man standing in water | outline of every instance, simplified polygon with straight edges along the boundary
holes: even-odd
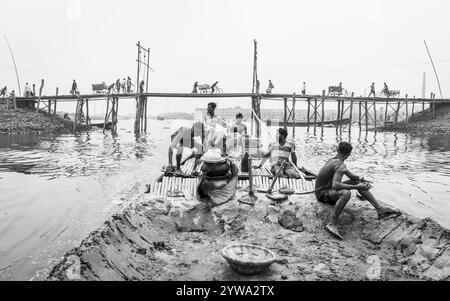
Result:
[[[201,157],[203,153],[203,143],[205,135],[203,122],[197,122],[191,127],[182,127],[171,136],[171,144],[168,151],[169,162],[169,166],[167,168],[167,172],[181,172],[181,162],[184,148],[194,149],[195,157],[195,162],[193,171],[195,174],[198,161]],[[176,157],[176,168],[173,167],[173,151],[175,148],[177,150]]]
[[[377,211],[379,218],[382,219],[389,217],[393,217],[401,215],[401,213],[390,208],[383,206],[378,202],[370,191],[372,189],[371,185],[362,178],[353,174],[349,171],[344,163],[352,153],[353,147],[348,142],[343,142],[339,144],[337,156],[327,162],[320,171],[316,183],[316,197],[319,202],[330,205],[335,206],[334,212],[330,221],[326,228],[330,233],[342,240],[343,238],[338,229],[338,220],[343,210],[350,200],[352,196],[351,190],[356,190],[361,194],[363,198],[370,202]],[[344,174],[351,180],[344,182],[342,181]]]

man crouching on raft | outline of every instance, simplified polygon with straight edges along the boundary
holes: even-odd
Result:
[[[172,142],[168,149],[169,165],[167,168],[167,172],[173,172],[182,173],[181,168],[181,164],[183,152],[184,148],[194,149],[195,157],[195,162],[193,172],[195,174],[199,159],[200,159],[203,153],[203,145],[205,138],[205,133],[204,126],[202,122],[197,122],[191,127],[182,127],[171,136]],[[176,169],[174,168],[173,163],[173,150],[177,148],[176,159]]]
[[[257,168],[261,168],[270,157],[271,167],[271,171],[274,176],[280,172],[281,177],[293,178],[297,179],[301,178],[296,169],[292,164],[297,165],[297,157],[295,151],[295,144],[287,141],[288,132],[285,128],[281,128],[277,131],[276,138],[278,142],[270,144],[269,149],[267,153],[263,155],[263,159],[261,163]],[[283,165],[283,162],[289,163],[284,165],[284,169],[280,171]]]
[[[378,213],[380,219],[399,216],[401,213],[390,208],[383,206],[378,202],[370,191],[372,189],[371,185],[362,178],[355,175],[349,171],[344,163],[352,153],[353,147],[348,142],[343,142],[339,144],[337,156],[327,162],[320,171],[316,183],[316,197],[319,202],[335,206],[334,212],[330,222],[325,229],[340,239],[344,239],[338,229],[338,219],[345,207],[352,197],[351,190],[356,190],[361,194],[363,198],[370,202],[374,206]],[[345,174],[350,180],[345,182],[341,182]]]

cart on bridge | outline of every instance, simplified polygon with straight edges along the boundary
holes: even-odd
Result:
[[[221,88],[217,87],[216,88],[214,92],[215,93],[212,93],[212,86],[207,84],[203,85],[199,85],[198,88],[199,93],[201,94],[223,94],[223,90]]]
[[[331,96],[335,96],[339,97],[344,96],[348,96],[347,90],[345,89],[340,85],[338,86],[330,86],[329,88],[328,95]]]
[[[94,94],[107,94],[108,90],[108,87],[104,81],[102,84],[92,84],[92,90]]]
[[[384,90],[378,93],[378,97],[393,98],[399,98],[401,92],[398,90],[388,90],[384,89]]]

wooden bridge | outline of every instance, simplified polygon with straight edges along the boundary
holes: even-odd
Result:
[[[43,95],[44,80],[42,80],[39,92],[34,91],[33,95],[40,95],[32,97],[16,97],[12,99],[14,106],[21,105],[30,105],[38,111],[46,111],[50,114],[56,114],[56,109],[58,102],[76,102],[74,125],[74,131],[78,131],[81,125],[89,125],[90,121],[89,114],[89,102],[96,101],[106,101],[107,105],[104,123],[104,131],[107,124],[112,124],[111,129],[114,134],[117,130],[119,101],[136,99],[135,133],[139,134],[147,131],[147,117],[148,100],[152,98],[176,98],[223,99],[246,98],[251,99],[252,117],[252,132],[260,137],[262,124],[261,107],[262,101],[279,101],[283,103],[284,111],[283,120],[272,120],[266,124],[271,125],[292,127],[294,132],[297,126],[314,127],[315,132],[319,126],[332,125],[336,126],[337,131],[348,127],[351,132],[351,125],[357,121],[360,129],[368,130],[372,128],[376,130],[379,125],[390,123],[407,122],[410,116],[418,112],[431,111],[434,118],[437,104],[450,104],[450,99],[436,99],[433,93],[430,98],[417,98],[406,95],[402,98],[358,97],[354,95],[338,96],[326,94],[324,89],[321,95],[285,94],[268,94],[260,93],[260,83],[258,79],[258,59],[257,42],[254,40],[254,63],[252,92],[247,93],[204,94],[186,93],[148,93],[149,58],[151,49],[145,49],[138,42],[138,58],[137,87],[144,86],[144,81],[140,82],[140,76],[141,64],[147,67],[146,80],[146,93],[132,94],[105,94],[59,95],[57,87],[55,95],[49,96]],[[296,114],[296,108],[300,101],[307,105],[307,121],[298,122]],[[332,122],[325,120],[325,105],[329,107],[334,105],[337,110],[337,118]],[[384,107],[384,116],[379,116],[377,110]],[[147,59],[146,63],[141,61],[141,52]],[[357,115],[357,119],[353,116]]]
[[[257,134],[262,122],[260,113],[262,100],[283,102],[284,112],[284,119],[270,122],[272,124],[295,128],[299,126],[304,126],[317,128],[331,123],[341,130],[356,120],[362,130],[371,127],[375,129],[379,126],[389,122],[396,123],[403,121],[408,121],[409,117],[418,112],[430,109],[434,112],[436,105],[445,103],[450,105],[450,99],[437,99],[433,97],[427,98],[411,98],[407,95],[403,98],[375,98],[348,96],[339,97],[326,95],[325,92],[321,95],[273,94],[241,93],[209,94],[177,93],[157,93],[127,94],[97,94],[40,96],[30,97],[17,97],[11,101],[18,103],[32,104],[36,110],[43,110],[51,114],[56,114],[57,103],[72,102],[76,104],[74,126],[75,131],[84,123],[89,123],[89,103],[93,101],[107,101],[107,107],[105,115],[105,124],[112,123],[112,131],[117,132],[118,102],[123,101],[136,100],[137,110],[135,132],[139,133],[147,131],[147,108],[148,100],[152,98],[164,98],[223,99],[247,98],[252,100],[252,120],[255,124]],[[296,118],[296,108],[299,103],[305,103],[308,109],[307,120],[300,122]],[[337,108],[337,120],[330,122],[325,120],[326,106]],[[384,107],[384,116],[377,116],[377,109]],[[354,120],[354,112],[358,112],[358,119]],[[406,114],[401,115],[402,108]],[[393,116],[390,122],[388,116]]]

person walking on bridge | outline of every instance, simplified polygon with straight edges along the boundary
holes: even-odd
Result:
[[[211,94],[214,94],[216,91],[218,86],[218,82],[216,82],[212,85],[211,90]]]
[[[120,78],[116,80],[116,89],[118,94],[120,94],[121,87],[121,83]]]
[[[126,84],[126,80],[124,77],[121,83],[121,87],[122,87],[123,94],[127,93]]]
[[[303,82],[302,95],[306,95],[306,82]]]
[[[269,86],[266,92],[268,93],[266,94],[272,94],[272,92],[275,87],[272,82],[273,81],[269,80]]]
[[[5,86],[5,87],[1,89],[0,93],[0,97],[6,97],[7,90],[7,86]]]
[[[192,94],[198,94],[198,90],[199,82],[197,82],[199,81],[195,82],[193,89]]]
[[[144,93],[145,83],[143,79],[140,83],[140,85],[139,90],[142,95]]]
[[[25,97],[30,97],[32,93],[32,91],[28,83],[26,83],[24,94]]]
[[[371,97],[373,94],[374,99],[376,97],[375,84],[376,83],[372,83],[371,87],[371,91],[368,97]]]
[[[129,93],[129,95],[132,91],[132,87],[133,85],[130,77],[128,77],[127,80],[126,84],[127,86],[127,93]]]
[[[72,85],[71,91],[71,95],[76,95],[78,91],[77,83],[75,79],[74,78]]]

